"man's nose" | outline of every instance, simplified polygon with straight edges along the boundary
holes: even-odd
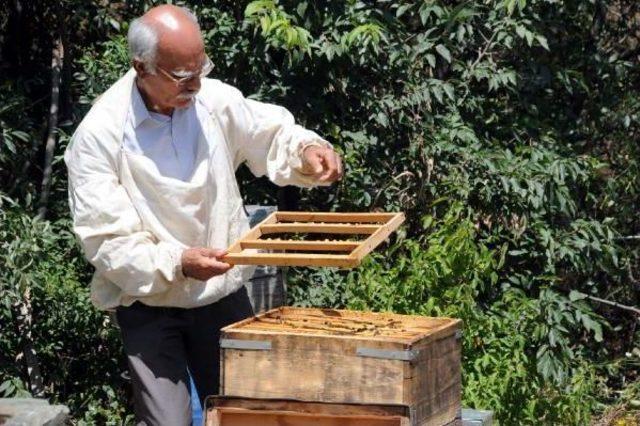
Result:
[[[187,90],[196,92],[200,90],[201,84],[201,80],[199,76],[194,76],[194,77],[190,79],[185,83],[185,87]]]

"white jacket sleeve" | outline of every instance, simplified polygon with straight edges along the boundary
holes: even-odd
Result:
[[[278,185],[295,185],[303,187],[310,187],[320,185],[330,185],[330,183],[322,183],[310,176],[300,173],[303,166],[301,157],[302,149],[309,144],[315,144],[332,148],[332,145],[317,134],[296,124],[292,115],[286,108],[245,98],[237,89],[227,86],[232,92],[232,100],[228,103],[223,114],[223,119],[234,156],[234,165],[236,169],[242,162],[246,162],[253,174],[259,177],[265,175],[273,182]]]
[[[124,293],[133,296],[145,296],[165,292],[170,284],[184,279],[181,270],[182,246],[158,241],[151,233],[142,230],[141,220],[126,191],[120,184],[117,175],[116,156],[98,143],[95,136],[85,131],[76,131],[65,154],[65,160],[69,176],[69,198],[74,230],[89,261],[102,276],[122,289]]]

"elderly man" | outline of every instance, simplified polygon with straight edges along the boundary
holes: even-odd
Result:
[[[224,261],[224,249],[249,229],[234,172],[244,162],[256,176],[267,175],[275,184],[308,187],[332,183],[342,177],[341,160],[328,143],[313,132],[297,126],[287,109],[244,98],[238,90],[219,81],[204,78],[212,69],[195,16],[187,10],[166,4],[149,10],[145,15],[131,23],[128,38],[133,68],[97,100],[78,128],[64,156],[69,172],[69,192],[74,230],[95,272],[91,286],[91,299],[98,308],[116,311],[132,377],[137,421],[144,424],[182,425],[190,422],[189,372],[201,398],[219,392],[219,328],[253,314],[243,283],[253,271],[245,267],[233,267]]]

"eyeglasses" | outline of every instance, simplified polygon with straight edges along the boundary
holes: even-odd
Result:
[[[194,73],[190,73],[187,76],[177,77],[171,73],[156,65],[157,69],[168,78],[178,85],[184,85],[189,81],[195,78],[203,78],[207,76],[212,71],[214,67],[213,63],[207,55],[206,58],[205,63],[199,72]]]

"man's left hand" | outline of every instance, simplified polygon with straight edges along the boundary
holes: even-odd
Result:
[[[303,173],[310,175],[321,182],[334,182],[341,179],[343,175],[342,161],[339,155],[334,149],[312,145],[304,148],[302,155],[303,163]]]

